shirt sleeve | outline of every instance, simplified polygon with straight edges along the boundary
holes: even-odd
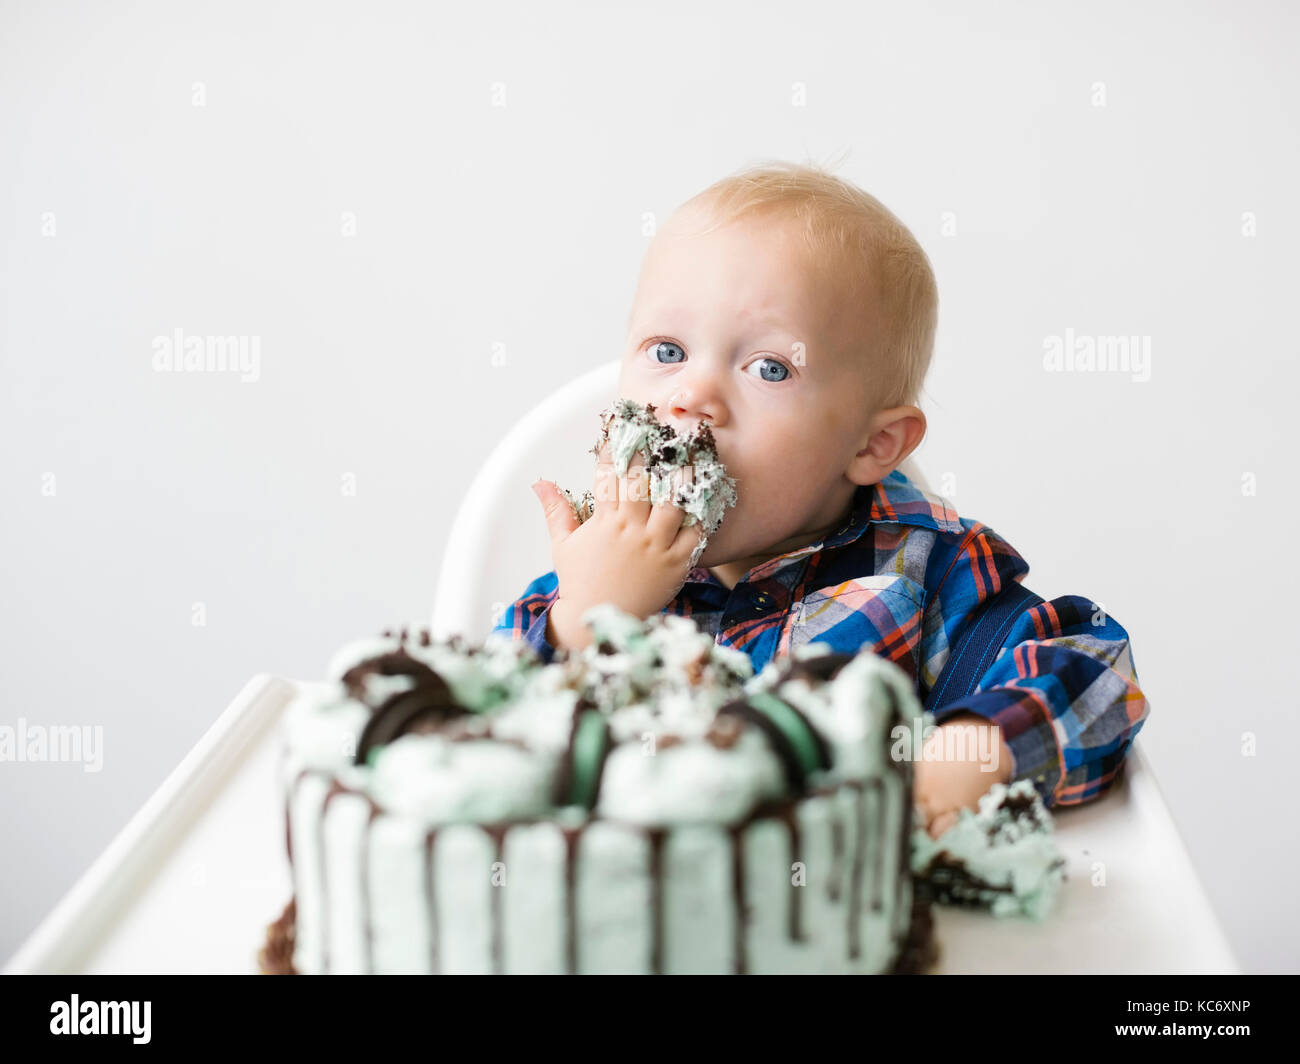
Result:
[[[556,649],[546,638],[547,627],[550,609],[558,598],[558,579],[555,572],[551,571],[537,578],[530,583],[519,598],[507,606],[498,622],[492,630],[493,634],[502,633],[516,640],[522,639],[535,649],[546,664],[551,663]]]
[[[1065,595],[1026,609],[1014,620],[1003,648],[971,694],[934,711],[936,724],[959,712],[971,712],[998,725],[1013,756],[1012,780],[1030,779],[1047,806],[1080,804],[1103,794],[1116,779],[1128,749],[1149,714],[1149,705],[1139,686],[1127,631],[1097,603],[1083,596]],[[1022,557],[990,527],[975,523],[961,544],[923,618],[923,696],[928,693],[975,609],[1013,581],[1019,582],[1029,569]]]

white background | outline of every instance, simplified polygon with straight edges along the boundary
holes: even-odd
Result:
[[[1026,584],[1042,595],[1086,594],[1126,625],[1152,714],[1141,735],[1197,866],[1246,971],[1300,970],[1300,921],[1295,912],[1296,646],[1295,333],[1300,17],[1281,3],[1041,4],[659,3],[653,5],[217,3],[0,4],[0,648],[0,722],[103,726],[103,771],[67,764],[0,764],[0,958],[11,953],[256,671],[313,679],[341,641],[427,615],[453,509],[492,442],[546,390],[619,353],[647,224],[734,168],[771,158],[830,163],[899,213],[933,258],[942,298],[938,347],[923,401],[931,429],[916,458],[962,513],[996,527],[1032,564]],[[261,337],[260,376],[154,373],[152,339],[174,331]],[[1066,333],[1150,337],[1151,376],[1044,372],[1044,339]],[[530,496],[520,516],[544,526]]]

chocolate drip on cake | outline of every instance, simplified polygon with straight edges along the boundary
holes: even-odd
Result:
[[[735,916],[734,971],[737,975],[747,974],[747,965],[746,942],[748,917],[745,886],[746,882],[744,852],[744,840],[745,824],[731,826],[729,830],[731,838],[733,902]]]
[[[844,844],[844,828],[843,821],[836,806],[832,803],[831,817],[832,855],[832,869],[828,886],[828,896],[831,901],[838,902],[840,897],[840,886],[843,873],[842,867]]]
[[[937,960],[940,952],[933,934],[932,900],[923,881],[917,880],[907,917],[905,938],[889,974],[900,975],[925,974]],[[293,950],[296,932],[296,897],[293,897],[275,921],[267,926],[265,942],[258,952],[259,970],[266,975],[300,975],[292,962]],[[437,949],[435,945],[432,960],[432,969],[435,974],[439,972]],[[430,893],[430,912],[435,911]],[[430,843],[435,833],[429,832]]]
[[[374,952],[373,907],[371,896],[371,864],[370,860],[372,829],[374,821],[380,814],[380,807],[371,799],[369,813],[364,831],[361,849],[361,893],[366,949],[366,971],[372,974],[375,970]]]
[[[503,895],[505,887],[505,880],[499,885],[492,881],[490,869],[491,901],[492,923],[491,951],[493,974],[504,974],[504,932]],[[506,835],[509,829],[509,825],[481,825],[482,829],[493,839],[495,846],[495,861],[505,868],[504,855]]]
[[[650,871],[652,895],[651,906],[652,917],[651,938],[651,972],[656,975],[663,974],[663,846],[667,831],[663,829],[647,829],[646,834],[650,844]]]
[[[327,868],[325,838],[325,824],[329,804],[337,795],[348,794],[363,798],[369,806],[360,847],[360,894],[362,901],[368,971],[373,971],[373,933],[369,900],[370,889],[368,856],[370,848],[371,827],[375,819],[382,811],[381,807],[368,795],[345,786],[335,778],[323,798],[317,830],[321,892],[321,912],[327,914]],[[322,970],[329,972],[329,932],[328,919],[322,919]]]
[[[895,918],[892,940],[896,942],[906,937],[908,932],[907,917],[902,903],[905,885],[910,879],[910,843],[913,827],[914,767],[910,759],[895,760],[891,755],[887,760],[898,776],[901,784],[902,808],[902,823],[898,845],[898,861],[895,883]],[[890,729],[900,726],[907,728],[910,722],[905,719],[897,693],[891,684],[886,689],[891,711]]]
[[[565,941],[566,957],[566,969],[569,974],[577,974],[578,970],[577,947],[578,937],[577,888],[577,850],[582,831],[581,827],[572,828],[566,827],[561,829],[565,845],[565,909],[566,931]]]
[[[322,935],[322,971],[329,973],[329,938],[327,865],[325,839],[325,823],[329,804],[335,796],[350,792],[339,781],[333,780],[323,799],[317,829],[317,843],[321,891]]]
[[[860,952],[860,935],[862,880],[864,865],[864,850],[866,843],[866,826],[865,793],[859,781],[851,781],[850,785],[854,795],[855,820],[855,842],[848,910],[849,920],[848,933],[849,959],[858,959]]]
[[[431,972],[436,975],[441,973],[440,957],[441,937],[437,911],[437,900],[434,873],[434,853],[438,830],[434,828],[428,830],[425,837],[425,859],[424,880],[430,935],[430,956]]]
[[[788,934],[791,941],[798,942],[803,941],[801,905],[804,887],[794,884],[793,865],[802,861],[802,850],[801,835],[797,808],[790,806],[780,811],[777,815],[785,824],[787,831],[789,854],[790,888],[788,898]]]
[[[835,795],[847,788],[852,794],[856,815],[849,912],[849,958],[860,958],[862,901],[868,839],[865,795],[868,785],[880,795],[876,836],[875,885],[883,889],[883,842],[887,826],[881,779],[818,787],[809,794],[832,799],[833,812],[830,824],[832,847],[831,901],[839,901],[844,854],[842,817],[835,807]],[[730,826],[732,898],[734,909],[734,969],[738,975],[749,971],[748,936],[750,917],[746,887],[744,832],[761,818],[779,818],[786,826],[791,864],[800,859],[802,839],[797,817],[797,797],[763,803],[740,823]],[[665,846],[669,828],[640,828],[648,844],[651,893],[650,968],[655,975],[665,973],[664,937]],[[560,828],[565,841],[565,970],[574,975],[578,970],[579,927],[577,905],[577,860],[583,832],[594,820],[579,826]],[[370,804],[361,853],[368,854],[372,823],[382,810],[366,795],[329,776],[330,784],[321,804],[318,837],[322,913],[327,911],[324,821],[330,801],[338,794],[357,794]],[[441,941],[434,869],[437,827],[425,834],[425,896],[429,915],[431,970],[441,972]],[[912,943],[910,959],[900,956],[895,971],[918,970],[919,948],[912,939],[929,934],[929,897],[914,893],[910,912],[901,915],[906,943]],[[505,970],[503,887],[493,886],[491,970],[498,974]],[[804,941],[800,889],[791,879],[787,918],[790,941]],[[506,836],[510,827],[533,820],[508,823],[476,825],[494,840],[495,859],[503,862]],[[369,879],[363,882],[368,971],[374,972],[372,908]],[[322,970],[329,971],[328,919],[322,921]],[[296,920],[296,913],[281,920],[277,934],[281,943],[290,937],[285,928]],[[369,861],[363,860],[362,877],[368,877]],[[295,780],[295,784],[313,770],[302,770]],[[908,873],[904,864],[897,883]]]
[[[292,839],[292,806],[294,798],[301,781],[310,774],[310,769],[300,769],[290,782],[287,789],[285,801],[285,842],[290,868],[290,877],[293,881],[294,861]],[[284,939],[283,928],[287,926],[296,928],[296,893],[290,903],[292,914],[288,907],[280,918],[280,922],[288,920],[288,925],[281,923],[281,931],[278,935],[276,948],[284,948]],[[262,964],[265,974],[296,974],[291,963],[292,958],[293,938],[289,936],[288,943],[289,955],[286,963],[291,972],[280,971],[278,966],[274,971],[268,970],[267,964]],[[272,945],[270,934],[271,928],[268,928],[267,949]],[[285,758],[281,758],[282,769]]]
[[[293,855],[290,802],[286,801],[284,818],[285,822],[285,838],[286,850],[291,868],[293,861]],[[302,775],[301,773],[298,778],[300,779]],[[292,788],[290,792],[292,795]]]
[[[875,832],[873,837],[875,854],[875,873],[873,877],[871,904],[872,911],[878,913],[883,910],[883,900],[885,869],[885,837],[888,823],[886,813],[887,795],[883,779],[873,778],[866,782],[873,796],[872,804],[875,811]]]

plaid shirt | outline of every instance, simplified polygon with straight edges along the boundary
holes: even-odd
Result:
[[[897,470],[879,484],[857,488],[847,525],[823,541],[788,552],[752,569],[730,590],[705,568],[692,569],[682,590],[662,611],[691,617],[719,643],[748,653],[755,669],[809,641],[828,642],[835,651],[854,653],[865,645],[908,672],[923,702],[974,609],[1011,582],[1020,582],[1030,568],[1018,552],[989,526],[957,515],[940,496],[923,491]],[[1089,598],[1068,594],[1027,609],[1015,620],[1004,650],[981,679],[975,693],[935,710],[935,723],[966,710],[997,724],[1014,758],[1012,781],[1029,778],[1048,806],[1079,804],[1103,794],[1118,775],[1128,748],[1150,712],[1136,674],[1127,631]],[[535,579],[504,612],[494,631],[525,639],[549,662],[555,650],[546,640],[548,610],[557,597],[557,577],[553,570]]]

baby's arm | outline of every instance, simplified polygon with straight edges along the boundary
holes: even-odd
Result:
[[[554,646],[573,650],[582,649],[590,643],[591,637],[589,629],[581,622],[580,618],[573,615],[572,604],[569,600],[556,600],[550,609],[545,635],[546,640]]]
[[[917,803],[927,813],[932,835],[941,830],[938,818],[963,806],[973,809],[994,781],[1031,780],[1047,806],[1079,804],[1102,795],[1118,776],[1126,751],[1149,714],[1149,705],[1139,685],[1126,630],[1087,597],[1068,595],[1026,609],[1011,626],[1004,649],[982,677],[975,693],[935,710],[939,733],[945,726],[973,728],[975,720],[992,729],[999,753],[998,772],[980,772],[977,763],[922,760],[915,765]],[[1022,557],[992,529],[977,522],[963,542],[938,592],[927,606],[921,660],[927,664],[927,692],[975,608],[1029,571]],[[1001,779],[1009,754],[1010,778]]]
[[[937,837],[956,821],[961,807],[978,811],[978,800],[995,782],[1012,783],[1014,774],[1014,757],[999,726],[972,712],[959,711],[943,721],[924,744],[922,757],[914,766],[914,786],[915,802],[931,835]],[[959,742],[954,742],[947,733],[961,733]]]
[[[562,644],[555,642],[550,625],[550,615],[558,599],[558,582],[555,572],[551,571],[533,580],[518,599],[506,607],[493,629],[493,633],[502,633],[516,640],[523,640],[535,649],[545,663],[550,663],[555,652]]]

